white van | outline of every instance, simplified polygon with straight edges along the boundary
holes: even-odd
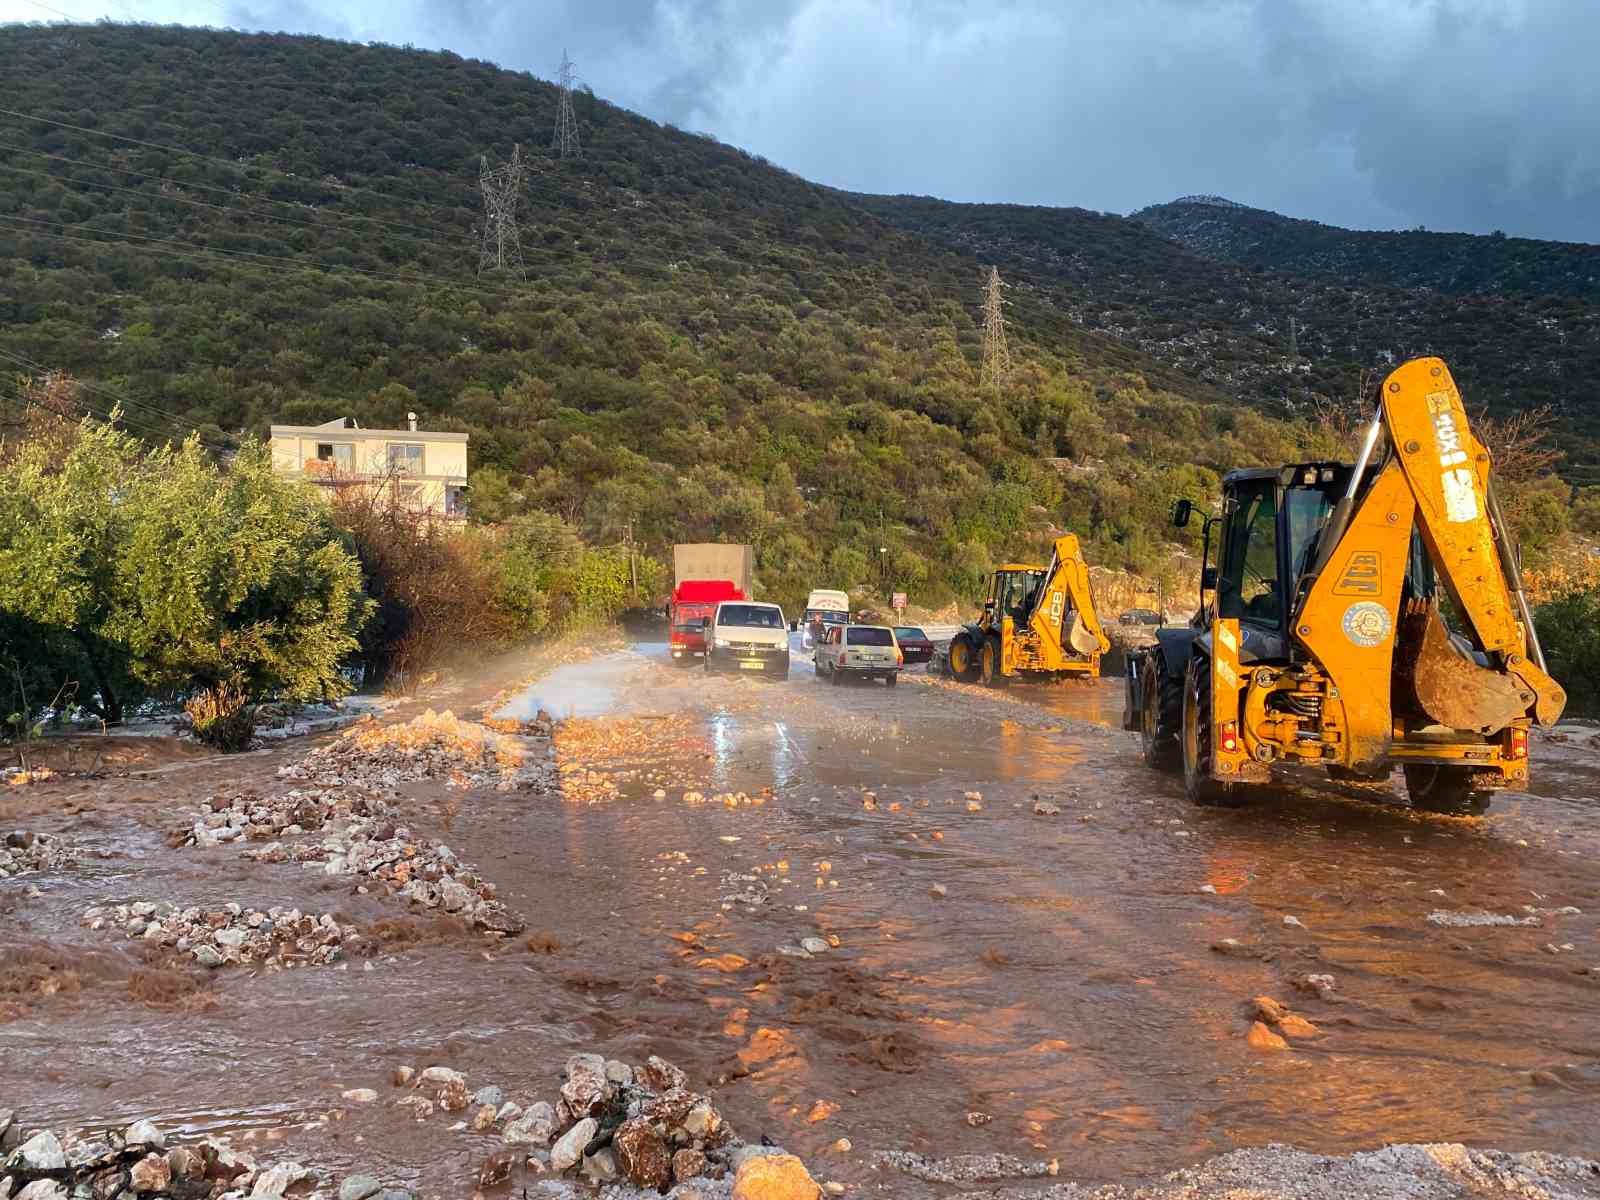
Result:
[[[826,630],[837,625],[841,626],[849,623],[849,596],[844,590],[814,589],[809,594],[803,616],[796,626],[805,633],[805,646],[810,649],[819,641]]]
[[[718,604],[714,617],[705,619],[705,671],[758,671],[783,679],[787,679],[790,662],[788,626],[779,605],[749,601],[723,601]]]

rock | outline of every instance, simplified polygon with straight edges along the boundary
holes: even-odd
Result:
[[[1254,1021],[1247,1035],[1247,1041],[1250,1046],[1259,1050],[1285,1050],[1289,1048],[1284,1038],[1275,1033],[1266,1025],[1260,1021]]]
[[[523,1111],[520,1106],[513,1102],[507,1100],[497,1111],[496,1116],[497,1120],[503,1120],[507,1121],[514,1120],[521,1116]]]
[[[47,1179],[39,1179],[30,1183],[17,1192],[13,1200],[67,1200],[69,1193],[57,1182]]]
[[[616,1179],[618,1175],[618,1171],[615,1154],[610,1147],[598,1149],[595,1154],[582,1158],[582,1174],[590,1183],[598,1186]]]
[[[437,1099],[440,1108],[447,1112],[460,1112],[467,1108],[470,1098],[464,1081],[458,1078],[442,1085],[438,1090]]]
[[[647,1119],[635,1118],[624,1122],[617,1128],[612,1143],[620,1170],[629,1181],[638,1187],[659,1190],[665,1189],[673,1177],[673,1160],[665,1140]]]
[[[720,1116],[707,1100],[701,1099],[690,1108],[682,1119],[682,1127],[692,1138],[706,1138],[716,1133],[722,1124]]]
[[[375,1090],[368,1088],[356,1088],[343,1091],[341,1095],[343,1099],[352,1103],[372,1103],[378,1098]]]
[[[451,878],[447,878],[439,882],[440,905],[448,912],[459,912],[471,905],[476,899],[475,894],[462,884]]]
[[[61,1144],[54,1134],[47,1130],[36,1134],[21,1145],[12,1159],[12,1164],[35,1172],[58,1170],[67,1167],[67,1160]]]
[[[598,1129],[598,1122],[586,1116],[571,1127],[555,1144],[551,1149],[550,1158],[552,1168],[559,1173],[565,1171],[578,1164],[583,1156],[583,1151]]]
[[[1305,927],[1301,921],[1297,917],[1290,915],[1286,915],[1281,919],[1284,926],[1304,929]]]
[[[1035,797],[1033,805],[1034,815],[1047,816],[1059,815],[1061,811],[1060,807],[1052,802]]]
[[[281,1197],[288,1188],[311,1175],[309,1171],[298,1163],[292,1162],[283,1162],[275,1165],[259,1174],[250,1193],[250,1197]]]
[[[493,1105],[483,1105],[476,1110],[468,1123],[469,1128],[474,1132],[481,1133],[486,1132],[493,1128],[497,1118],[497,1111]]]
[[[458,1083],[464,1085],[465,1079],[461,1072],[442,1066],[430,1066],[422,1071],[419,1080],[419,1084],[441,1085],[451,1083]]]
[[[415,1119],[421,1121],[432,1115],[435,1106],[432,1100],[416,1095],[409,1095],[396,1102],[398,1106],[410,1109]]]
[[[619,1086],[628,1086],[634,1082],[634,1069],[628,1064],[615,1059],[606,1061],[605,1072],[608,1081]]]
[[[636,1081],[646,1089],[658,1093],[664,1093],[687,1085],[687,1076],[685,1072],[659,1056],[652,1055],[647,1059],[645,1064],[635,1072]]]
[[[674,1182],[681,1183],[704,1174],[706,1166],[706,1156],[702,1151],[691,1148],[684,1148],[673,1154],[671,1162],[672,1175]]]
[[[508,1180],[516,1163],[518,1155],[508,1150],[499,1150],[487,1157],[479,1168],[477,1179],[478,1186],[484,1188],[493,1187]]]
[[[171,1172],[168,1162],[164,1157],[154,1154],[148,1154],[134,1164],[130,1170],[130,1186],[134,1192],[144,1194],[159,1193],[165,1191],[171,1183]]]
[[[809,936],[801,939],[800,946],[809,953],[814,954],[824,953],[830,948],[829,944],[825,939],[815,936]]]
[[[203,1154],[191,1147],[180,1145],[168,1152],[167,1161],[171,1177],[176,1180],[196,1180],[204,1177],[206,1166]]]
[[[165,1149],[165,1138],[154,1124],[146,1118],[132,1124],[123,1131],[122,1137],[123,1145],[130,1149],[142,1147],[157,1150]]]
[[[566,1064],[566,1079],[560,1090],[562,1108],[570,1119],[580,1119],[596,1114],[608,1094],[610,1086],[606,1078],[604,1057],[596,1054],[577,1054],[569,1057]]]
[[[374,1176],[358,1174],[346,1177],[341,1183],[337,1195],[339,1200],[371,1200],[384,1190],[381,1184]]]
[[[819,1098],[811,1107],[807,1114],[806,1119],[808,1123],[818,1123],[826,1120],[838,1112],[839,1104]]]
[[[934,883],[930,889],[930,894],[936,898],[944,898],[948,893],[947,887],[941,883]]]
[[[747,1157],[740,1165],[737,1171],[731,1195],[733,1200],[818,1200],[822,1191],[797,1157],[786,1154]]]
[[[472,1094],[472,1103],[480,1106],[487,1105],[498,1109],[504,1101],[504,1095],[502,1089],[493,1085],[480,1088]]]
[[[1270,997],[1264,995],[1255,997],[1253,1003],[1256,1017],[1263,1022],[1270,1024],[1277,1024],[1287,1013],[1287,1007],[1280,1002]]]
[[[4,1139],[14,1122],[15,1116],[14,1110],[9,1108],[0,1107],[0,1139]]]
[[[1300,1016],[1293,1014],[1285,1014],[1278,1023],[1278,1029],[1281,1034],[1291,1038],[1311,1038],[1319,1036],[1321,1031],[1311,1022]]]
[[[555,1112],[549,1103],[541,1101],[532,1105],[508,1125],[502,1136],[505,1143],[548,1146],[555,1130]]]
[[[981,1127],[993,1122],[993,1115],[980,1111],[970,1111],[965,1115],[965,1120],[968,1125],[974,1127]]]
[[[220,952],[210,945],[202,945],[195,948],[193,955],[195,959],[201,966],[213,969],[218,968],[223,965],[224,959]]]
[[[401,1087],[409,1085],[415,1077],[415,1070],[407,1065],[395,1068],[391,1076],[392,1086]]]
[[[849,1153],[852,1149],[852,1144],[849,1138],[845,1137],[841,1137],[834,1142],[831,1148],[836,1152],[841,1153]]]

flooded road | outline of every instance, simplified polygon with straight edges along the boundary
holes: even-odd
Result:
[[[675,668],[659,646],[640,645],[555,671],[510,700],[502,716],[570,718],[554,738],[566,797],[412,784],[401,789],[416,823],[480,869],[535,936],[495,941],[416,929],[376,959],[317,969],[213,972],[207,1001],[154,1009],[129,992],[139,943],[89,934],[78,925],[84,907],[151,896],[187,903],[297,904],[361,924],[406,916],[402,905],[300,867],[241,860],[236,848],[170,850],[161,835],[219,783],[216,774],[61,784],[11,804],[4,821],[71,837],[102,858],[0,884],[7,952],[63,955],[77,982],[0,1024],[0,1102],[25,1079],[29,1121],[106,1125],[136,1117],[281,1141],[303,1160],[369,1168],[437,1195],[456,1195],[498,1138],[419,1125],[391,1104],[347,1105],[343,1089],[385,1088],[394,1065],[443,1062],[510,1094],[552,1095],[566,1054],[590,1050],[632,1062],[658,1053],[681,1065],[749,1139],[767,1134],[846,1186],[917,1195],[871,1164],[880,1150],[1058,1159],[1062,1177],[1095,1182],[1142,1175],[1270,1141],[1333,1154],[1411,1140],[1591,1154],[1600,1139],[1600,754],[1577,742],[1536,747],[1534,793],[1502,795],[1484,820],[1412,814],[1400,790],[1297,779],[1241,810],[1200,810],[1138,760],[1136,738],[1119,730],[1119,681],[990,692],[907,673],[898,688],[821,683],[798,651],[787,683]],[[1271,996],[1312,1024],[1275,1051],[1248,1044],[1256,996]],[[225,782],[267,788],[302,746],[228,763]]]

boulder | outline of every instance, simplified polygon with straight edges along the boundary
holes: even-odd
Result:
[[[497,1110],[491,1105],[481,1105],[473,1114],[469,1121],[469,1127],[473,1132],[482,1133],[489,1131],[495,1124]]]
[[[706,1156],[702,1151],[691,1148],[683,1148],[672,1155],[672,1174],[674,1182],[679,1183],[698,1177],[704,1173],[706,1166]]]
[[[623,1175],[634,1185],[642,1188],[662,1190],[673,1180],[673,1158],[666,1142],[648,1119],[635,1118],[622,1123],[614,1133],[613,1146],[618,1165]]]
[[[604,1057],[594,1054],[579,1054],[569,1057],[566,1064],[566,1079],[560,1090],[562,1108],[571,1119],[579,1119],[597,1114],[611,1087],[606,1077]]]
[[[428,1067],[421,1072],[419,1083],[426,1085],[440,1085],[450,1083],[459,1083],[464,1085],[465,1081],[464,1075],[460,1072],[447,1067],[437,1065]]]
[[[146,1119],[138,1121],[127,1127],[122,1134],[123,1145],[130,1149],[143,1147],[155,1150],[165,1149],[164,1137],[154,1123]]]
[[[134,1163],[130,1170],[130,1187],[135,1193],[146,1194],[162,1193],[169,1187],[172,1178],[169,1164],[164,1157],[151,1153]]]
[[[477,1177],[477,1185],[482,1188],[494,1187],[508,1180],[519,1156],[509,1150],[499,1150],[487,1157],[480,1167]]]
[[[457,1112],[465,1110],[471,1100],[464,1081],[457,1079],[444,1084],[438,1089],[437,1100],[440,1108],[447,1112]]]
[[[69,1193],[57,1182],[47,1179],[39,1179],[30,1183],[17,1192],[13,1200],[68,1200]]]
[[[541,1101],[532,1105],[508,1125],[501,1136],[507,1144],[522,1144],[540,1146],[548,1146],[555,1130],[555,1112],[547,1102]]]
[[[661,1093],[687,1086],[687,1076],[682,1070],[658,1056],[652,1055],[643,1066],[635,1070],[635,1079],[638,1084],[651,1091]]]
[[[581,1119],[559,1139],[551,1149],[550,1157],[552,1168],[558,1172],[563,1172],[578,1164],[582,1158],[584,1149],[593,1138],[598,1129],[598,1122],[591,1118]]]
[[[787,1154],[774,1154],[750,1157],[740,1164],[735,1177],[732,1192],[732,1200],[819,1200],[822,1191],[798,1158]]]
[[[1260,1021],[1254,1021],[1247,1035],[1247,1043],[1255,1049],[1268,1051],[1285,1050],[1289,1048],[1285,1039],[1274,1032],[1266,1025]]]
[[[381,1184],[375,1177],[359,1174],[349,1176],[341,1182],[337,1195],[339,1200],[371,1200],[384,1190]]]
[[[67,1166],[67,1160],[61,1144],[54,1134],[47,1130],[36,1134],[21,1144],[13,1157],[12,1164],[33,1171],[61,1170]]]

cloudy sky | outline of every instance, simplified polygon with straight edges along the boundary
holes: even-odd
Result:
[[[1596,0],[866,0],[0,0],[0,20],[105,17],[301,32],[440,48],[553,77],[564,46],[597,94],[662,121],[716,135],[817,181],[858,190],[1126,211],[1188,193],[1214,193],[1282,212],[1355,227],[1455,229],[1600,242],[1600,22]]]

